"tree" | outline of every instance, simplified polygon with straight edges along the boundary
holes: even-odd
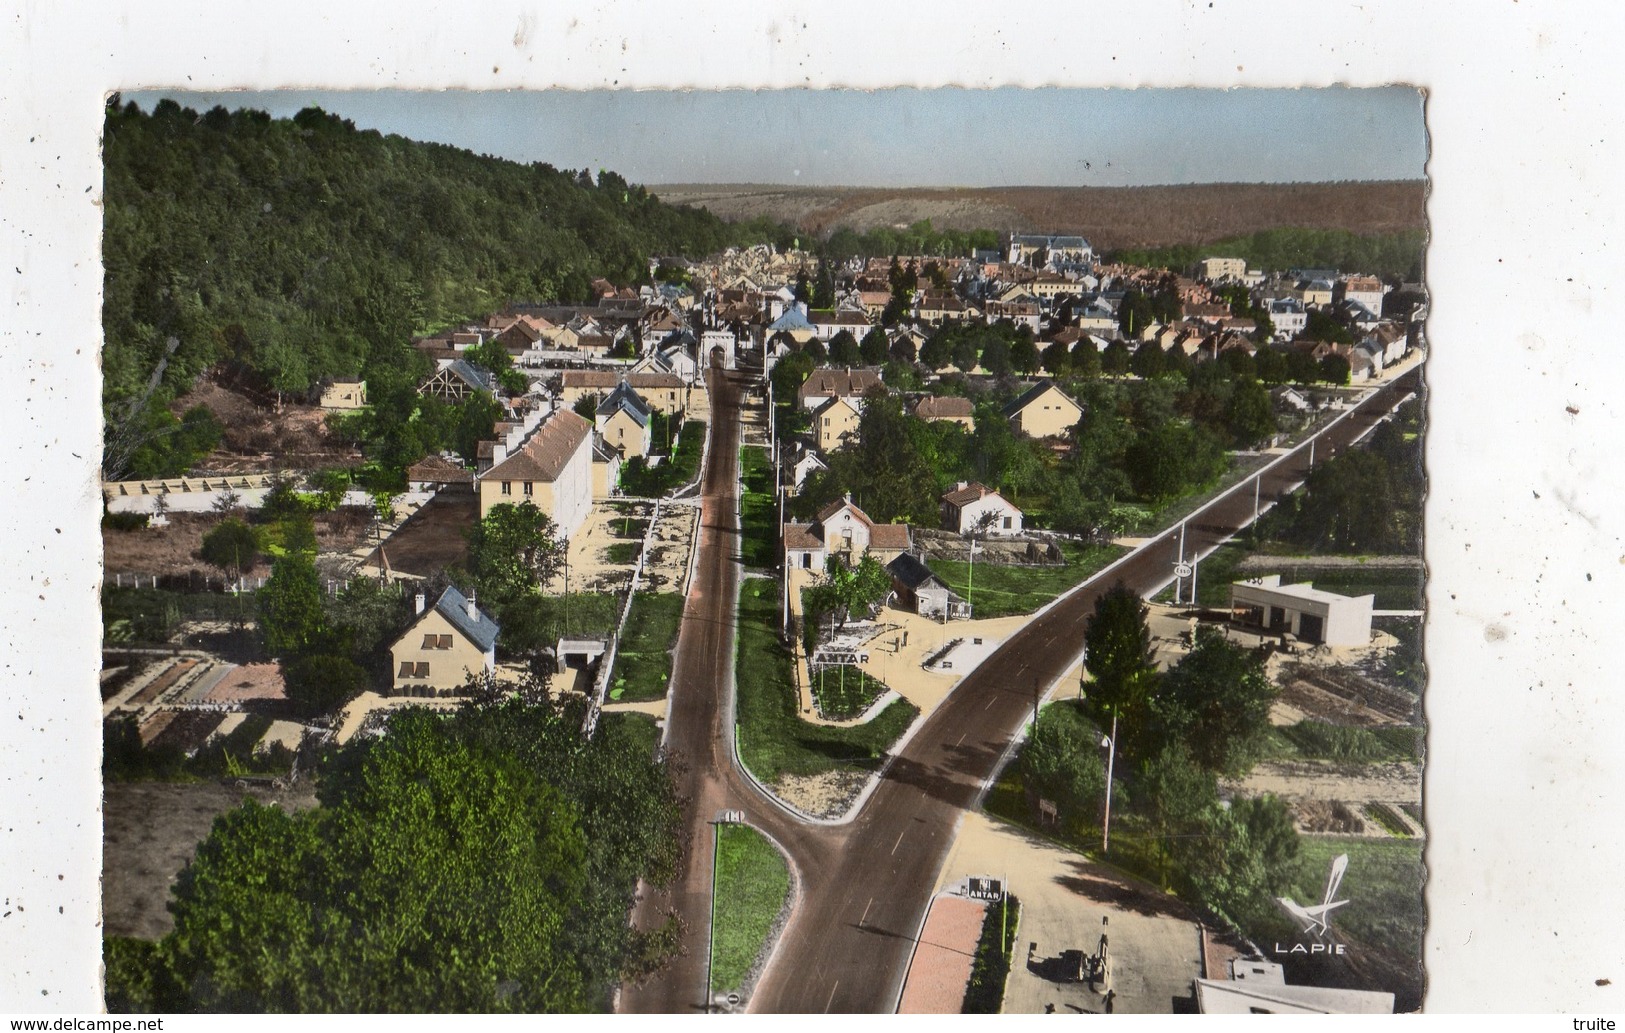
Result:
[[[1125,464],[1135,492],[1143,499],[1157,501],[1175,498],[1218,474],[1225,460],[1224,452],[1211,432],[1174,420],[1165,420],[1141,432],[1125,452]]]
[[[1111,340],[1100,354],[1102,372],[1110,376],[1121,376],[1129,372],[1130,358],[1130,353],[1126,344],[1121,340]]]
[[[291,553],[275,560],[269,580],[255,593],[260,629],[267,653],[285,660],[293,660],[319,648],[327,633],[322,601],[322,587],[313,563],[306,555]]]
[[[409,624],[413,616],[405,595],[398,585],[389,585],[369,577],[355,577],[342,590],[327,598],[324,604],[326,622],[345,647],[343,652],[378,674],[386,673],[389,659],[388,649],[395,639]]]
[[[302,657],[284,666],[283,671],[288,698],[308,716],[317,717],[332,713],[366,688],[367,678],[365,671],[351,659],[341,656],[319,654]]]
[[[601,400],[597,394],[585,394],[578,398],[571,408],[575,413],[590,421],[594,420],[596,416],[596,410]]]
[[[1242,775],[1255,760],[1268,733],[1270,709],[1278,693],[1265,674],[1261,658],[1226,639],[1215,628],[1199,627],[1192,650],[1163,677],[1153,709],[1165,740],[1185,743],[1194,762],[1220,775]]]
[[[243,521],[236,518],[226,518],[203,536],[199,554],[204,560],[228,575],[234,577],[255,567],[258,557],[259,542],[257,533]]]
[[[859,613],[866,614],[870,606],[881,601],[891,589],[891,579],[886,570],[875,557],[866,553],[855,567],[850,567],[838,557],[832,555],[827,562],[826,570],[833,600],[844,614],[844,621]]]
[[[1146,619],[1148,611],[1142,601],[1121,580],[1097,599],[1094,610],[1085,626],[1085,667],[1092,680],[1087,696],[1098,720],[1126,721],[1128,741],[1119,741],[1116,747],[1132,757],[1139,752],[1138,744],[1146,735],[1147,710],[1156,683],[1157,673]]]
[[[1105,772],[1100,745],[1100,734],[1073,706],[1055,702],[1042,710],[1027,742],[1021,749],[1020,764],[1024,786],[1039,798],[1053,802],[1073,822],[1085,815],[1092,817],[1101,813],[1105,789]]]
[[[1034,339],[1029,332],[1018,333],[1010,347],[1009,356],[1010,368],[1019,374],[1027,375],[1035,372],[1039,367],[1039,354]]]
[[[1267,441],[1276,433],[1277,425],[1273,404],[1267,389],[1257,380],[1245,379],[1237,382],[1233,388],[1225,414],[1225,423],[1237,448],[1254,448]]]
[[[1311,308],[1307,314],[1305,328],[1301,336],[1314,340],[1332,343],[1354,344],[1352,332],[1327,311],[1317,308]]]
[[[175,887],[175,930],[163,943],[186,1011],[584,1011],[594,1004],[569,942],[572,910],[584,899],[586,848],[580,807],[513,754],[446,734],[444,720],[422,709],[395,715],[388,735],[361,744],[322,788],[323,807],[294,814],[250,802],[220,818]]]
[[[499,612],[505,602],[536,592],[553,577],[562,562],[564,545],[552,520],[531,502],[517,504],[503,503],[495,505],[469,532],[469,554],[470,572],[482,591]]]
[[[1335,354],[1328,354],[1320,359],[1318,366],[1318,378],[1331,385],[1346,385],[1350,382],[1351,374],[1351,367],[1348,359],[1341,355]]]
[[[862,352],[856,339],[850,331],[843,329],[832,336],[829,342],[829,360],[832,365],[849,367],[861,365],[864,361]]]
[[[860,343],[861,362],[866,365],[876,366],[884,364],[888,358],[889,342],[884,329],[877,325],[865,334]],[[911,356],[906,361],[913,361]]]
[[[1132,357],[1130,365],[1132,372],[1143,379],[1150,379],[1161,375],[1165,367],[1165,357],[1161,346],[1155,341],[1146,341],[1139,345]]]
[[[1072,369],[1072,362],[1070,350],[1066,343],[1058,341],[1047,346],[1042,353],[1042,365],[1045,371],[1054,376],[1063,377],[1070,373]]]

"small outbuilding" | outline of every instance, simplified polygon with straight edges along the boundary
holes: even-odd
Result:
[[[1370,643],[1374,595],[1349,597],[1313,588],[1310,582],[1283,586],[1280,574],[1232,583],[1231,594],[1232,616],[1238,623],[1272,632],[1290,634],[1302,642],[1338,646],[1361,646]]]
[[[953,619],[970,618],[970,605],[952,591],[944,581],[932,572],[922,560],[910,553],[903,553],[887,563],[887,571],[891,575],[897,608],[935,619],[945,616]]]

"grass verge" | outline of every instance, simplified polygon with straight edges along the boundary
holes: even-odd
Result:
[[[968,563],[932,559],[927,565],[957,594],[971,601],[975,618],[991,618],[1033,612],[1105,567],[1128,550],[1116,545],[1091,545],[1063,540],[1061,547],[1067,563],[1055,567],[999,566],[983,563],[972,566]]]
[[[750,577],[740,585],[736,676],[739,753],[743,762],[762,782],[773,783],[783,775],[813,775],[835,770],[871,770],[878,767],[885,753],[918,715],[918,709],[903,699],[896,700],[868,723],[845,727],[815,725],[801,720],[793,681],[792,660],[778,638],[779,592],[776,580]]]
[[[777,534],[772,464],[766,450],[755,447],[742,447],[740,451],[741,478],[745,489],[740,502],[742,530],[741,541],[742,562],[748,567],[771,569],[777,565]]]
[[[672,668],[671,650],[675,645],[681,623],[684,597],[673,593],[637,592],[634,597],[616,659],[617,671],[608,695],[614,700],[631,702],[658,699],[666,695]]]
[[[788,865],[773,844],[755,830],[745,825],[727,824],[716,827],[715,911],[711,971],[711,992],[731,992],[741,988],[761,954],[791,887]]]
[[[818,713],[825,718],[835,720],[858,717],[888,689],[883,683],[859,669],[848,669],[848,665],[835,665],[834,671],[827,666],[822,668],[812,676],[812,692]]]
[[[972,971],[961,1010],[963,1014],[1000,1014],[1010,965],[1011,951],[1018,927],[1021,908],[1020,899],[1010,894],[1005,904],[991,903],[988,908],[974,958]]]

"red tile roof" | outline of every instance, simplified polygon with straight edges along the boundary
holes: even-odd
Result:
[[[916,416],[923,419],[939,419],[969,417],[973,416],[974,408],[970,399],[959,396],[924,397],[913,410]]]
[[[592,433],[593,424],[571,410],[561,409],[549,416],[511,456],[494,466],[484,475],[486,479],[523,480],[550,482],[556,480],[571,458]]]

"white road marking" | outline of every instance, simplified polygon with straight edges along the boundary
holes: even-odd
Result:
[[[863,914],[860,918],[859,926],[862,927],[872,906],[874,897],[871,897],[866,905]]]
[[[837,980],[833,986],[825,1007],[824,1012],[828,1013],[833,1001],[837,988],[838,990],[839,981]]]
[[[906,828],[899,832],[899,835],[890,854],[894,856],[897,849],[905,835],[907,830]]]

